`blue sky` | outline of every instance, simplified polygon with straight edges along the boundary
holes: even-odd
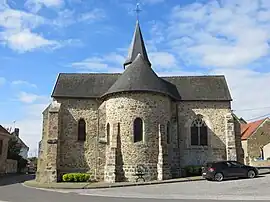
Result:
[[[50,95],[59,72],[123,72],[122,64],[125,59],[135,26],[136,17],[133,10],[136,5],[136,0],[0,0],[0,111],[0,123],[6,127],[13,126],[12,122],[16,120],[15,126],[20,128],[22,138],[30,147],[33,154],[41,137],[41,114],[50,101]],[[231,0],[218,1],[214,0],[202,1],[188,0],[184,1],[174,0],[141,0],[140,23],[151,61],[156,72],[160,75],[180,75],[225,74],[233,99],[232,107],[239,116],[250,119],[265,115],[270,113],[270,94],[268,88],[270,80],[269,55],[270,23],[270,0]]]

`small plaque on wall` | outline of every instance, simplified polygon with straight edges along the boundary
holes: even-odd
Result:
[[[56,139],[50,139],[46,141],[48,142],[46,143],[51,144],[57,144],[58,140]]]

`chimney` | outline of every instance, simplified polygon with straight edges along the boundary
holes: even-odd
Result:
[[[18,137],[19,137],[19,128],[15,128],[14,130],[14,134]]]

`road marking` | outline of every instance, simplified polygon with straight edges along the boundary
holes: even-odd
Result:
[[[73,190],[68,190],[54,189],[41,188],[31,187],[26,185],[22,183],[21,183],[24,187],[34,189],[45,191],[55,192],[64,193],[71,193],[72,191]]]

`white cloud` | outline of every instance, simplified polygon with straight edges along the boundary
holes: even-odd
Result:
[[[8,8],[4,8],[6,9],[0,10],[0,26],[6,29],[14,31],[19,31],[23,29],[29,28],[31,29],[35,28],[40,25],[44,23],[45,23],[45,19],[43,17],[22,11],[12,9]]]
[[[180,40],[184,37],[189,39],[190,46],[173,46],[174,49],[180,52],[186,51],[187,53],[198,57],[199,61],[194,61],[205,66],[226,67],[231,67],[244,66],[253,62],[260,58],[269,54],[268,40],[270,40],[270,23],[261,23],[258,21],[261,11],[256,11],[261,9],[257,0],[238,0],[237,2],[223,1],[220,4],[216,1],[213,0],[206,4],[195,3],[185,7],[175,6],[172,12],[170,26],[168,30],[170,39],[176,39]],[[270,11],[268,7],[267,13],[268,11],[268,15]]]
[[[20,85],[18,86],[24,85],[29,86],[35,88],[37,88],[37,85],[35,84],[29,83],[28,81],[20,80],[14,80],[16,81],[12,81],[11,84],[14,85]]]
[[[171,68],[176,66],[177,62],[175,56],[173,54],[166,52],[150,52],[149,55],[151,63],[153,63],[154,66],[158,66],[164,68]]]
[[[8,32],[3,36],[4,42],[7,46],[14,50],[20,52],[18,53],[23,53],[28,51],[32,51],[36,49],[47,47],[51,47],[51,48],[59,46],[59,42],[52,40],[45,39],[45,38],[40,35],[33,33],[29,30],[22,30],[22,31],[15,33],[8,33]]]
[[[0,77],[0,87],[6,83],[6,79],[4,77]]]
[[[121,55],[116,53],[112,53],[105,55],[102,57],[91,57],[79,62],[75,62],[70,65],[75,68],[80,70],[80,72],[120,72],[123,70],[122,66],[124,62],[125,58]]]
[[[19,101],[21,101],[21,102],[30,104],[35,102],[37,101],[41,102],[39,101],[43,101],[44,102],[48,100],[49,99],[45,96],[41,96],[36,94],[24,92],[20,92],[17,96]]]
[[[80,16],[79,14],[78,21],[84,21],[91,22],[101,19],[105,17],[105,13],[103,9],[100,9],[96,8],[91,11],[86,13],[82,13]]]
[[[0,43],[14,50],[22,53],[23,52],[31,51],[37,49],[45,47],[50,47],[59,46],[59,43],[53,40],[49,40],[37,33],[34,33],[32,30],[45,23],[47,23],[47,20],[40,16],[29,13],[22,11],[12,9],[8,7],[0,11],[0,28],[2,28],[2,31],[0,31]]]
[[[38,12],[42,7],[55,8],[62,8],[60,7],[64,6],[65,2],[64,0],[27,0],[25,4],[25,7],[31,11],[34,12]]]

